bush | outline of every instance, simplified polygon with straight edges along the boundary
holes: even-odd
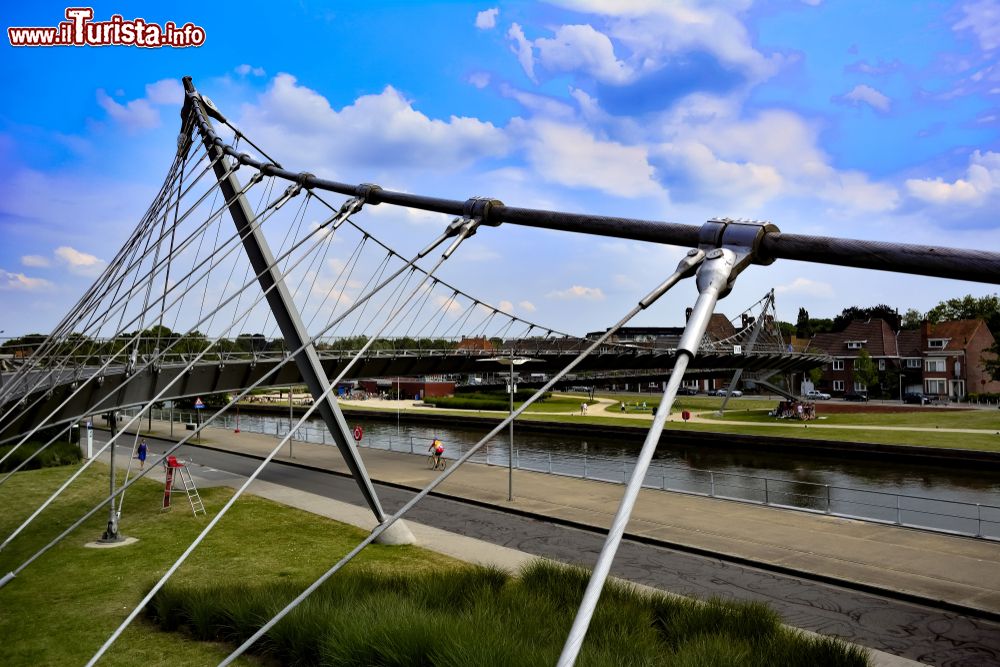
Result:
[[[69,443],[64,440],[54,442],[26,464],[22,470],[32,470],[41,468],[68,465],[77,463],[81,460],[82,456],[78,445]],[[28,441],[21,445],[0,466],[0,473],[10,472],[42,447],[46,443],[35,441]],[[15,447],[16,443],[0,447],[0,458],[2,458]]]
[[[408,574],[352,567],[339,573],[278,624],[251,649],[272,663],[303,665],[392,665],[397,666],[550,665],[556,662],[591,573],[584,570],[537,561],[525,567],[517,578],[494,568],[473,567]],[[809,637],[782,627],[775,613],[764,605],[712,600],[706,603],[640,591],[629,585],[609,581],[604,590],[578,661],[579,665],[642,665],[859,666],[869,664],[866,651],[832,639]],[[157,592],[146,614],[164,630],[182,630],[199,639],[240,643],[298,593],[298,587],[284,582],[214,589],[193,588],[172,584]]]

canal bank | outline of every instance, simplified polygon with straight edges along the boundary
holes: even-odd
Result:
[[[809,455],[840,459],[896,461],[925,465],[983,469],[1000,471],[1000,452],[941,447],[932,447],[789,437],[769,435],[765,436],[696,430],[686,430],[684,422],[670,421],[661,439],[677,446],[698,447]],[[649,426],[626,424],[600,424],[584,421],[546,421],[543,413],[533,413],[527,418],[519,418],[514,425],[519,432],[530,433],[618,438],[623,448],[639,451]],[[444,427],[467,426],[488,430],[502,421],[503,417],[471,412],[459,415],[452,413],[441,414],[425,409],[395,412],[342,405],[341,410],[348,419]],[[290,413],[300,417],[309,408],[302,406],[281,406],[255,405],[240,407],[244,414],[257,414],[287,417]]]

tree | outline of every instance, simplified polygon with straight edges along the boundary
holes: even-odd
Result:
[[[921,323],[925,318],[924,314],[918,310],[913,308],[909,308],[902,317],[901,324],[901,329],[906,330],[914,330],[919,328]]]
[[[941,302],[936,306],[928,311],[927,318],[931,323],[968,319],[983,319],[994,337],[1000,339],[1000,297],[996,294],[976,298],[970,295]]]
[[[872,307],[860,307],[852,306],[844,309],[833,321],[833,331],[843,331],[852,321],[857,320],[884,319],[895,333],[900,330],[901,318],[897,310],[885,304],[880,304]]]
[[[853,376],[856,383],[860,383],[868,387],[878,386],[879,375],[877,367],[870,355],[866,350],[862,349],[858,357],[854,362],[853,367]]]
[[[800,338],[811,338],[813,333],[810,323],[811,322],[808,311],[804,307],[800,307],[798,313],[796,324],[796,336]]]

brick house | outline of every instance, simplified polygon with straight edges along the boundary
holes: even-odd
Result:
[[[806,349],[825,351],[836,359],[825,367],[818,388],[837,396],[851,391],[862,392],[868,389],[854,380],[854,365],[862,349],[867,351],[878,369],[880,384],[887,385],[891,373],[900,393],[920,393],[956,400],[962,399],[970,393],[1000,392],[1000,381],[992,380],[981,361],[985,353],[996,341],[982,320],[961,320],[931,324],[924,321],[919,330],[904,330],[894,335],[889,324],[879,318],[867,321],[855,320],[843,332],[818,334],[811,339]]]
[[[984,354],[996,341],[983,320],[958,320],[933,324],[923,322],[919,331],[919,349],[907,348],[907,355],[919,352],[922,363],[922,393],[962,400],[968,393],[1000,392],[1000,382],[993,380],[982,364]],[[907,356],[907,364],[911,363],[912,356]]]
[[[898,368],[899,354],[896,335],[885,320],[876,318],[867,321],[854,320],[841,332],[815,334],[806,347],[806,351],[822,351],[834,357],[834,361],[823,367],[823,374],[816,388],[836,396],[852,392],[868,392],[868,387],[854,380],[855,365],[863,349],[867,352],[879,373],[880,380],[884,378],[886,372]]]

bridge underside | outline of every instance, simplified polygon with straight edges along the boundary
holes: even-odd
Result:
[[[75,389],[73,383],[64,381],[46,390],[23,396],[21,411],[0,430],[0,444],[28,431],[51,413],[56,413],[46,422],[51,425],[67,424],[87,415],[120,408],[146,404],[179,376],[183,376],[157,400],[174,400],[220,393],[235,393],[259,380],[282,361],[273,358],[255,361],[242,360],[198,365],[186,373],[182,364],[162,366],[158,372],[143,371],[133,376],[126,375],[123,369],[105,373],[102,381],[90,381],[74,397],[67,399]],[[495,353],[456,353],[437,355],[374,354],[359,361],[347,374],[348,379],[379,377],[464,374],[479,374],[502,371],[500,364],[484,361]],[[689,371],[703,375],[708,370],[723,373],[734,370],[791,372],[807,370],[824,362],[824,358],[813,355],[787,354],[700,354],[692,361]],[[575,368],[578,372],[670,370],[677,357],[672,351],[616,353],[593,353]],[[558,353],[532,354],[534,362],[522,367],[522,372],[553,373],[563,368],[576,354]],[[296,364],[286,363],[260,386],[285,386],[302,383]],[[320,361],[328,378],[336,377],[349,361],[349,357],[322,356]]]

